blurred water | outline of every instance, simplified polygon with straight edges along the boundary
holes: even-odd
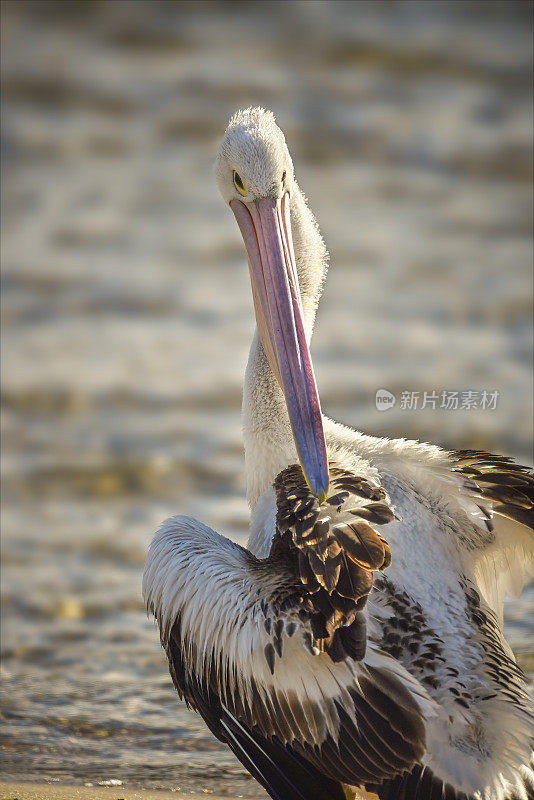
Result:
[[[119,778],[130,784],[225,790],[248,797],[264,796],[194,714],[188,713],[172,690],[155,630],[141,609],[140,582],[145,550],[158,523],[172,513],[192,513],[241,543],[247,536],[239,410],[243,370],[254,325],[247,269],[237,227],[218,195],[212,173],[213,156],[229,116],[237,107],[259,102],[275,111],[289,141],[299,178],[326,236],[333,262],[317,323],[313,352],[324,408],[331,416],[372,433],[415,436],[454,446],[484,447],[531,460],[532,429],[532,128],[530,3],[321,3],[4,2],[2,6],[3,64],[3,526],[3,770],[6,775],[81,781]],[[499,390],[496,411],[375,410],[377,388],[394,391]],[[526,667],[532,665],[531,592],[507,607],[507,633]]]

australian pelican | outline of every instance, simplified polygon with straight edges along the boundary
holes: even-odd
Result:
[[[296,181],[285,139],[271,112],[253,107],[232,117],[219,149],[215,172],[222,195],[236,217],[247,251],[257,325],[246,372],[243,406],[248,501],[251,509],[250,539],[246,550],[191,517],[176,516],[165,521],[150,545],[144,576],[144,601],[156,618],[176,689],[275,800],[341,800],[355,792],[386,800],[527,800],[534,796],[532,754],[534,719],[525,679],[502,632],[503,595],[520,592],[533,561],[534,477],[510,459],[475,450],[451,451],[415,441],[371,438],[322,416],[309,348],[315,313],[327,267],[327,254],[317,224]]]

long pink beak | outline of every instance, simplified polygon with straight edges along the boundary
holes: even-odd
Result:
[[[262,343],[271,367],[284,393],[298,455],[305,477],[312,491],[322,503],[326,496],[329,482],[327,456],[319,397],[304,327],[302,307],[291,233],[289,209],[289,194],[277,200],[266,198],[246,203],[236,199],[229,202],[243,237],[247,253],[257,324]]]

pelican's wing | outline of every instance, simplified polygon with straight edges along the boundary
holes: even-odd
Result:
[[[526,582],[534,576],[534,476],[529,468],[515,463],[513,459],[479,450],[446,451],[436,446],[405,439],[379,439],[356,434],[336,425],[333,432],[340,444],[346,447],[352,445],[359,457],[367,459],[377,470],[401,517],[409,517],[410,507],[421,506],[435,517],[435,536],[455,537],[458,551],[465,573],[474,576],[480,591],[501,621],[504,595],[519,596]]]
[[[425,749],[425,718],[434,714],[434,706],[422,686],[395,660],[370,644],[361,662],[347,656],[338,662],[318,647],[312,607],[308,607],[306,587],[300,582],[297,547],[293,548],[293,558],[284,560],[279,549],[263,561],[195,520],[177,516],[164,524],[150,546],[144,577],[144,599],[157,618],[175,686],[188,703],[200,712],[215,735],[229,744],[239,759],[276,800],[342,800],[341,783],[379,782],[403,773],[419,761]]]
[[[452,499],[458,502],[468,517],[474,534],[466,536],[463,546],[468,558],[472,559],[475,574],[480,590],[492,608],[501,616],[504,595],[519,596],[526,582],[534,576],[534,476],[528,467],[517,464],[510,458],[491,454],[484,451],[464,450],[451,452],[448,477],[453,489]]]
[[[265,737],[256,726],[251,727],[241,722],[238,715],[233,714],[228,710],[215,690],[207,683],[201,680],[188,666],[184,658],[180,621],[178,618],[173,626],[166,648],[171,676],[180,696],[186,700],[187,704],[201,715],[213,734],[230,747],[236,756],[256,779],[263,785],[275,800],[290,798],[297,800],[346,800],[339,781],[331,780],[320,772],[298,753],[289,750],[275,737]]]
[[[492,514],[509,519],[534,531],[534,477],[529,467],[518,464],[511,458],[492,454],[484,451],[461,450],[452,452],[453,472],[460,474],[463,479],[463,486],[472,497],[481,499],[491,507]]]

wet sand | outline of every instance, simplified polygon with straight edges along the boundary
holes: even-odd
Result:
[[[170,800],[174,800],[178,797],[186,797],[190,800],[200,800],[209,796],[213,800],[232,800],[240,795],[231,795],[227,793],[217,794],[207,790],[199,794],[192,794],[188,792],[160,790],[126,789],[122,787],[101,787],[71,786],[52,784],[30,783],[9,782],[0,784],[0,800]]]
[[[172,800],[176,800],[177,796],[186,797],[190,800],[199,800],[208,796],[213,800],[233,800],[244,796],[239,794],[231,795],[223,790],[220,795],[209,790],[205,790],[199,794],[177,790],[173,791],[163,790],[124,790],[120,787],[101,787],[69,786],[49,784],[9,782],[10,783],[0,783],[0,800]],[[377,795],[366,794],[361,796],[361,800],[373,800]]]
[[[239,794],[235,795],[222,790],[221,794],[217,794],[209,790],[205,790],[200,793],[193,793],[177,790],[146,790],[142,789],[130,790],[124,790],[120,787],[102,787],[68,786],[51,784],[8,782],[0,782],[0,800],[170,800],[174,800],[178,797],[186,797],[190,800],[199,800],[208,796],[213,800],[235,800],[244,796]],[[377,795],[366,794],[360,796],[362,800],[373,800]],[[361,800],[357,796],[354,800]]]

